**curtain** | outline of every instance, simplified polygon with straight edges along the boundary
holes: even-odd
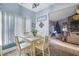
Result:
[[[6,45],[12,43],[14,38],[14,26],[15,28],[14,20],[15,22],[14,16],[8,13],[4,12],[2,15],[4,16],[2,16],[3,24],[3,45]]]
[[[22,17],[16,16],[15,17],[15,36],[20,35],[22,35],[24,31],[23,28],[23,21]]]
[[[25,31],[25,27],[26,29],[25,24],[26,21],[24,17],[20,16],[15,16],[15,36],[22,36]],[[24,39],[20,38],[19,37],[19,41],[22,41]]]
[[[31,21],[30,17],[26,17],[26,30],[24,31],[28,32],[31,32]]]
[[[2,12],[0,10],[0,47],[2,44]]]
[[[10,13],[4,12],[2,12],[2,40],[3,46],[10,44],[15,42],[15,36],[19,35],[17,36],[23,35],[24,32],[31,32],[31,19],[29,17],[25,17],[18,15]],[[20,39],[21,42],[23,39]]]
[[[57,33],[61,33],[61,29],[58,21],[57,21],[54,27],[56,27],[54,29]]]

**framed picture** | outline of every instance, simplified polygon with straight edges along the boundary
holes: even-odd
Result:
[[[47,20],[47,16],[45,15],[43,16],[41,16],[37,18],[37,22],[39,22]]]
[[[39,26],[41,29],[44,25],[43,22],[40,22]]]

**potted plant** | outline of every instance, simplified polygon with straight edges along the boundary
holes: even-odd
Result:
[[[32,30],[33,37],[34,36],[38,35],[37,34],[37,31],[34,27]]]

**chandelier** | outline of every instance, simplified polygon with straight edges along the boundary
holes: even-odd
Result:
[[[39,3],[33,3],[32,6],[32,8],[37,8],[39,5]]]

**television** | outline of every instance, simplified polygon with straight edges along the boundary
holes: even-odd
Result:
[[[70,23],[70,27],[72,32],[79,32],[79,20],[72,20]]]

